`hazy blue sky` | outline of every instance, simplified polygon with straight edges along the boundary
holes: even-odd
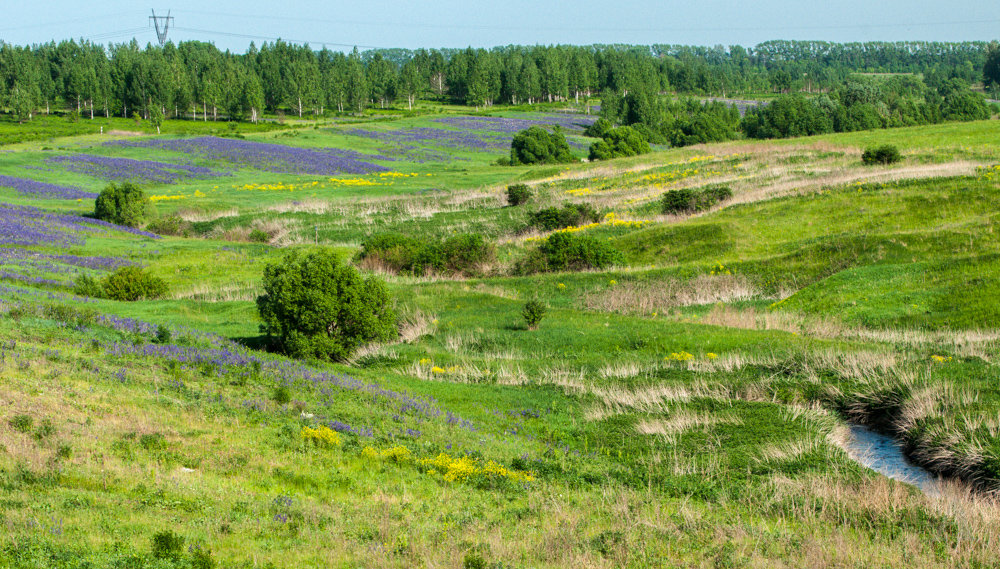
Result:
[[[131,0],[107,0],[89,4],[66,0],[48,0],[36,3],[11,1],[4,7],[0,25],[0,39],[9,43],[23,44],[84,37],[101,43],[126,41],[135,36],[142,44],[156,40],[148,19],[152,7],[161,15],[171,8],[175,21],[169,36],[174,41],[193,39],[211,41],[221,48],[243,52],[252,39],[259,43],[278,37],[342,50],[344,46],[377,47],[489,47],[509,44],[674,43],[698,45],[737,44],[748,46],[770,39],[812,39],[836,41],[899,40],[988,40],[1000,37],[1000,2],[960,0],[913,1],[895,0],[848,0],[820,2],[797,0],[701,0],[697,1],[583,0],[569,1],[505,0],[482,3],[465,0],[371,0],[358,2],[245,0],[172,0],[165,5],[141,7]]]

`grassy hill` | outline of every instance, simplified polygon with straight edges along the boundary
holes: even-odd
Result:
[[[0,175],[50,184],[61,190],[8,181],[0,197],[0,567],[487,567],[864,566],[985,567],[993,565],[1000,532],[991,495],[1000,485],[1000,391],[996,383],[998,258],[997,121],[666,150],[612,162],[533,167],[494,166],[514,128],[547,121],[567,125],[581,157],[586,143],[575,115],[507,112],[491,117],[432,114],[206,138],[202,132],[103,138],[91,135],[8,146]],[[475,231],[497,244],[497,260],[475,277],[384,273],[402,316],[398,341],[364,348],[349,365],[297,361],[264,351],[255,305],[264,266],[291,251],[323,245],[351,260],[366,237],[390,231],[432,240]],[[551,233],[528,227],[532,211],[569,202],[593,204],[601,221],[567,230],[608,242],[624,254],[626,265],[595,271],[518,275],[517,262]],[[934,497],[865,469],[844,451],[848,422],[862,422],[897,438],[915,461],[950,479]],[[75,197],[123,177],[142,178],[155,201],[157,234],[92,224],[92,199]],[[73,279],[138,264],[170,285],[168,299],[127,303],[73,296]],[[665,190],[731,186],[733,197],[698,215],[664,215],[659,200]],[[900,144],[905,161],[892,167],[863,167],[859,149],[876,141]],[[537,331],[526,328],[520,309],[535,298],[550,307]],[[505,186],[527,182],[535,195],[527,206],[506,206]]]

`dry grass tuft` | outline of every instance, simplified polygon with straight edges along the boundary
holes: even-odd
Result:
[[[742,275],[700,275],[688,281],[682,281],[675,279],[666,279],[654,281],[628,281],[620,283],[614,288],[613,295],[606,290],[595,290],[587,293],[581,298],[585,309],[609,312],[633,314],[642,314],[665,313],[670,309],[675,307],[750,300],[756,298],[761,298],[761,292]]]

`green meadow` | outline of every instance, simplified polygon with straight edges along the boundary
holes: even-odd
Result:
[[[412,112],[381,112],[358,120],[248,124],[166,121],[159,134],[132,121],[40,118],[29,128],[0,123],[0,174],[98,193],[121,166],[79,166],[72,158],[95,156],[168,172],[143,186],[154,207],[145,234],[100,227],[62,229],[66,218],[93,213],[93,199],[58,199],[0,187],[6,219],[0,225],[0,418],[0,567],[465,567],[872,567],[994,567],[1000,545],[996,492],[1000,485],[1000,390],[996,369],[1000,284],[998,120],[956,123],[759,142],[739,141],[666,149],[631,158],[553,166],[498,166],[512,135],[472,120],[556,121],[583,115],[529,109],[473,114],[466,108],[421,104]],[[256,308],[265,265],[319,247],[387,281],[399,319],[397,340],[365,346],[347,362],[296,361],[271,351]],[[402,273],[358,257],[365,241],[389,232],[436,242],[474,232],[495,245],[496,257],[472,275]],[[531,227],[532,212],[569,203],[592,205],[600,220],[558,231],[608,242],[625,262],[603,270],[527,274],[518,264],[554,232]],[[936,492],[925,492],[861,466],[849,452],[852,423],[895,438],[912,461],[942,479]],[[74,281],[132,263],[170,286],[163,299],[124,302],[75,296]],[[692,215],[664,214],[660,200],[665,191],[730,186],[732,197]],[[863,166],[861,150],[884,142],[899,145],[904,160],[892,166]],[[373,171],[335,174],[313,172],[315,156],[375,163]],[[537,329],[528,329],[521,310],[532,299],[548,307]],[[525,206],[507,205],[506,187],[527,183],[534,195]],[[569,126],[574,155],[584,159],[590,139]]]

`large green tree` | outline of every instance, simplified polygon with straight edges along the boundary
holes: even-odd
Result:
[[[302,256],[296,253],[286,256],[281,263],[269,265],[265,268],[263,282],[264,293],[256,301],[265,332],[274,337],[285,352],[295,357],[342,361],[348,358],[362,345],[368,342],[389,340],[397,334],[395,312],[385,283],[374,276],[363,278],[357,269],[341,262],[332,251],[320,250]]]

